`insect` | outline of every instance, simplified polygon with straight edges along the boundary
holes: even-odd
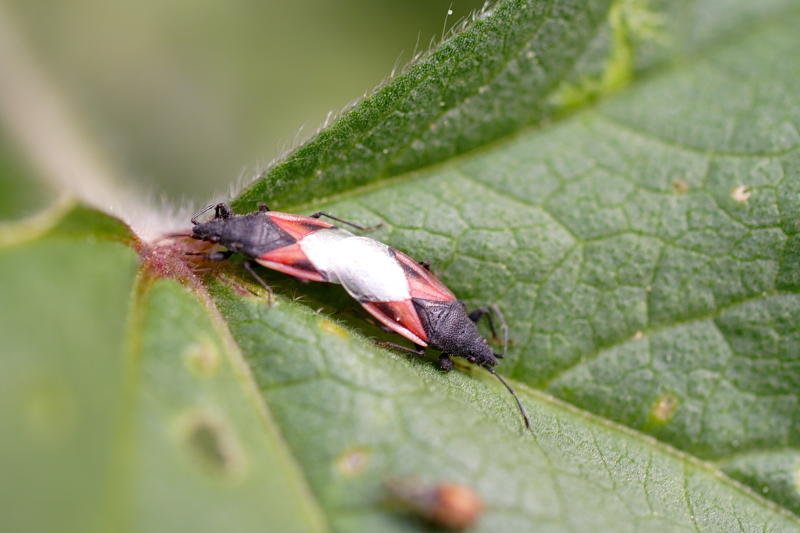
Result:
[[[418,516],[432,524],[445,529],[460,531],[474,526],[481,517],[484,505],[480,497],[473,488],[465,485],[446,481],[441,481],[434,484],[426,483],[419,479],[413,478],[388,479],[384,484],[387,495],[387,503]]]
[[[497,306],[483,307],[468,314],[464,304],[437,278],[429,271],[427,263],[419,263],[403,253],[369,237],[355,235],[347,230],[322,220],[323,216],[362,231],[371,229],[322,212],[307,216],[272,211],[263,203],[256,212],[236,216],[226,204],[220,203],[209,207],[192,217],[192,238],[222,245],[227,250],[208,253],[189,252],[212,261],[223,261],[235,253],[248,257],[243,266],[272,298],[272,290],[254,270],[256,264],[288,274],[300,279],[339,284],[388,330],[400,334],[415,344],[414,349],[388,342],[377,344],[423,355],[428,346],[440,351],[439,365],[445,372],[453,369],[452,356],[458,356],[483,367],[498,379],[513,396],[522,415],[526,428],[530,428],[528,416],[514,389],[494,370],[498,358],[506,356],[508,341],[508,328]],[[493,335],[497,337],[492,314],[499,318],[503,332],[503,353],[494,353],[476,326],[476,322],[486,314]],[[201,223],[199,216],[214,208],[214,218]]]

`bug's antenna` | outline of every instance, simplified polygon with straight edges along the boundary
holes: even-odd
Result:
[[[497,378],[513,396],[517,404],[524,421],[525,427],[529,430],[531,429],[530,422],[528,417],[527,412],[515,391],[493,368],[489,366],[485,366],[484,368]]]
[[[159,238],[159,242],[163,240],[179,238],[185,238],[192,237],[192,233],[180,232],[177,232],[173,233],[169,233],[162,235],[160,239]]]
[[[191,221],[192,225],[197,225],[198,223],[197,218],[212,209],[216,207],[216,204],[212,204],[203,209],[192,216]]]

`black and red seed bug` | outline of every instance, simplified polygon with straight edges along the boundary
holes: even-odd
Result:
[[[405,254],[374,239],[358,235],[320,219],[324,216],[362,231],[370,229],[323,212],[305,216],[272,211],[263,203],[256,212],[236,216],[226,204],[221,203],[205,209],[190,219],[193,225],[192,238],[222,245],[227,250],[200,255],[211,261],[225,260],[237,252],[248,258],[244,265],[250,274],[272,295],[271,289],[254,270],[255,263],[288,274],[300,279],[341,284],[362,306],[388,329],[401,335],[415,344],[415,350],[392,343],[378,343],[385,347],[391,347],[423,355],[428,346],[440,351],[439,366],[447,372],[453,368],[452,356],[458,356],[483,367],[497,378],[514,397],[528,429],[531,425],[524,407],[513,389],[493,368],[507,352],[508,328],[498,306],[483,307],[468,314],[464,304],[437,278],[428,270],[426,263],[418,263]],[[492,313],[500,320],[503,333],[503,353],[494,353],[476,326],[476,322],[485,314],[495,338],[496,334]],[[200,223],[199,216],[214,208],[214,219]]]

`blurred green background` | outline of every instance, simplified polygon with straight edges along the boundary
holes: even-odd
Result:
[[[28,0],[0,0],[0,14],[19,36],[52,90],[57,94],[93,150],[120,181],[134,182],[138,190],[179,203],[202,203],[215,194],[226,193],[230,184],[255,174],[283,152],[313,133],[330,111],[337,112],[385,79],[395,66],[400,69],[416,51],[428,49],[431,40],[484,4],[482,0],[350,0],[193,1],[181,0],[32,2]],[[50,195],[29,180],[23,185],[16,177],[38,174],[14,127],[0,120],[0,215],[4,218],[28,213]],[[33,94],[25,105],[38,106]]]

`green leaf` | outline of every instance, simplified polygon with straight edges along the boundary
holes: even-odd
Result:
[[[274,206],[305,202],[310,196],[320,197],[428,165],[476,147],[545,116],[550,112],[548,97],[563,79],[568,78],[575,63],[587,49],[593,36],[606,25],[606,11],[611,1],[550,0],[539,2],[503,0],[463,30],[409,67],[405,73],[359,103],[336,122],[271,170],[237,200],[235,206],[242,211],[253,211],[257,202],[267,198]]]
[[[204,302],[172,280],[153,280],[145,268],[135,280],[138,258],[132,250],[116,241],[124,227],[112,219],[79,207],[68,210],[53,229],[42,228],[43,236],[3,247],[0,253],[0,277],[16,282],[5,284],[0,330],[4,344],[3,372],[0,376],[0,438],[4,478],[0,508],[4,529],[11,531],[119,531],[135,529],[146,531],[218,531],[227,527],[239,531],[262,531],[265,514],[279,531],[311,531],[324,529],[321,517],[308,496],[304,481],[257,395],[238,351]]]
[[[461,298],[474,305],[499,301],[507,316],[515,344],[501,370],[520,381],[712,462],[798,513],[796,452],[800,430],[798,325],[800,321],[800,190],[798,174],[800,131],[795,25],[799,20],[797,9],[759,21],[747,35],[678,62],[601,104],[544,129],[529,129],[484,151],[373,186],[348,190],[336,199],[312,206],[355,220],[385,223],[375,237],[429,262]],[[267,179],[244,193],[241,202],[252,203],[255,192],[263,191],[260,200],[270,202]],[[709,45],[690,25],[688,45]],[[733,16],[721,20],[719,31],[729,30]],[[775,447],[769,466],[760,458]],[[328,191],[304,188],[312,198]],[[645,69],[659,63],[654,54]]]
[[[80,206],[63,206],[30,222],[0,227],[0,278],[4,293],[0,330],[7,351],[0,374],[0,516],[8,530],[255,530],[418,531],[424,525],[395,511],[386,501],[385,482],[411,476],[431,484],[453,480],[475,490],[486,505],[477,531],[558,530],[634,531],[733,530],[800,530],[798,457],[800,382],[800,80],[797,54],[800,13],[792,3],[651,3],[629,1],[590,3],[502,2],[270,171],[235,202],[242,211],[261,201],[301,210],[300,201],[356,221],[385,223],[373,236],[423,260],[469,305],[498,302],[509,321],[513,345],[497,370],[510,378],[530,413],[534,431],[525,433],[511,396],[485,371],[466,365],[444,375],[430,362],[376,348],[366,337],[381,334],[349,311],[360,312],[338,286],[300,285],[285,276],[266,274],[277,295],[271,308],[235,261],[220,266],[199,280],[178,242],[140,243],[121,223]]]
[[[531,410],[534,433],[526,433],[505,390],[487,374],[473,368],[444,375],[431,364],[375,349],[367,340],[300,304],[283,300],[270,307],[257,298],[241,299],[232,289],[216,284],[212,290],[267,402],[301,464],[335,531],[413,531],[418,527],[383,511],[381,485],[391,478],[420,477],[430,481],[453,480],[474,488],[482,497],[488,510],[480,528],[486,531],[514,531],[526,528],[625,531],[665,531],[707,528],[722,530],[741,528],[792,529],[798,523],[724,477],[714,467],[530,389],[523,388],[523,399]]]

